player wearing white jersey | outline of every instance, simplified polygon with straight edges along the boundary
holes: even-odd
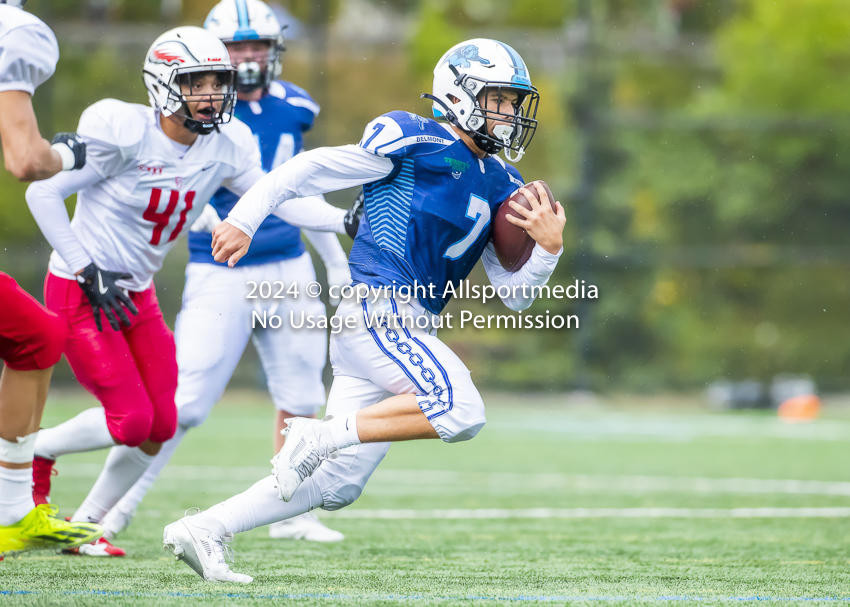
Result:
[[[267,219],[256,235],[252,253],[235,269],[216,263],[211,254],[211,231],[239,200],[234,193],[224,188],[215,195],[189,233],[190,260],[187,269],[181,309],[174,327],[178,362],[178,426],[174,437],[166,442],[145,474],[103,519],[104,535],[109,540],[129,524],[139,504],[188,431],[202,424],[221,397],[249,341],[255,344],[276,411],[275,454],[282,448],[284,420],[295,416],[314,417],[327,398],[321,378],[327,356],[327,332],[320,328],[295,330],[286,323],[277,329],[252,329],[252,313],[325,315],[325,307],[318,299],[304,295],[282,299],[246,298],[248,284],[305,285],[316,280],[313,265],[303,243],[301,231],[273,216]],[[270,171],[303,149],[304,133],[312,127],[320,108],[303,89],[275,78],[280,70],[283,42],[280,24],[269,6],[260,0],[224,0],[211,9],[204,26],[224,42],[237,73],[237,101],[234,114],[251,128],[261,147],[263,168]],[[272,538],[331,542],[344,540],[342,533],[328,528],[310,512],[270,526],[269,533]],[[306,235],[325,263],[329,283],[338,286],[351,283],[347,257],[334,233],[306,231]]]
[[[65,338],[65,329],[58,317],[44,308],[9,275],[0,272],[0,357],[4,364],[0,386],[0,558],[33,549],[69,546],[95,539],[101,533],[97,525],[69,524],[52,516],[53,507],[34,505],[30,490],[35,439],[40,423],[54,363],[59,360]],[[0,136],[6,169],[21,181],[44,179],[63,169],[70,170],[81,167],[85,160],[85,147],[73,133],[57,134],[52,145],[41,137],[31,101],[34,91],[53,74],[58,58],[58,45],[51,29],[36,17],[20,9],[23,2],[0,0]]]
[[[249,127],[231,117],[235,94],[235,73],[223,43],[201,28],[179,27],[160,36],[147,53],[143,70],[151,107],[104,99],[83,112],[78,131],[88,145],[87,167],[73,175],[61,175],[29,187],[26,198],[39,225],[54,249],[45,285],[46,304],[69,326],[70,334],[64,352],[78,379],[103,404],[38,435],[35,448],[34,491],[38,502],[48,499],[53,462],[63,454],[120,446],[110,451],[103,471],[72,520],[98,522],[145,470],[164,442],[173,436],[177,423],[175,400],[177,369],[174,340],[161,315],[152,280],[175,241],[198,217],[211,196],[222,185],[240,195],[263,175],[257,145]],[[313,229],[343,231],[344,212],[320,201],[301,205],[307,210],[302,221],[298,212],[283,214],[289,222]],[[103,538],[95,545],[82,547],[80,552],[101,556],[118,552]],[[70,222],[63,201],[74,192],[79,193],[74,218]],[[101,315],[105,316],[113,330],[102,331]]]

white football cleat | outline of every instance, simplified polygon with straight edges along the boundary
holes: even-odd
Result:
[[[228,555],[233,562],[232,551],[224,542],[231,542],[233,535],[229,533],[224,533],[223,525],[212,523],[218,529],[208,529],[192,522],[194,517],[185,517],[165,527],[163,535],[164,548],[172,552],[178,560],[182,560],[204,579],[210,581],[223,582],[250,583],[254,579],[250,576],[232,572],[225,559]]]
[[[297,489],[305,478],[310,476],[324,459],[333,459],[337,457],[338,451],[329,446],[321,445],[320,436],[320,424],[333,418],[329,416],[321,420],[299,417],[286,419],[287,427],[280,433],[286,438],[285,443],[278,454],[271,461],[273,468],[272,472],[278,482],[279,498],[288,503]]]
[[[132,521],[135,514],[135,509],[129,512],[125,511],[118,506],[114,506],[107,514],[102,521],[101,524],[104,530],[104,537],[109,540],[113,539],[128,527]]]
[[[331,543],[343,541],[345,537],[343,533],[326,527],[313,512],[309,512],[272,524],[269,528],[269,537],[275,539],[284,539],[303,540],[324,543]]]

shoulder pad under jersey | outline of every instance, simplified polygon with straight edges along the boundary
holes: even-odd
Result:
[[[375,154],[393,159],[398,159],[416,154],[432,152],[453,144],[458,138],[443,126],[435,121],[404,111],[394,111],[377,118],[368,124],[359,146]]]

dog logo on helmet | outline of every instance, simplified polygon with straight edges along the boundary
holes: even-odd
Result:
[[[467,45],[460,48],[447,59],[448,62],[456,67],[467,68],[471,66],[471,61],[476,61],[484,65],[490,65],[490,61],[479,56],[479,50],[477,46],[473,45]]]
[[[183,57],[185,50],[179,43],[172,42],[168,42],[152,50],[150,61],[153,63],[158,63],[168,65],[182,64],[186,61]]]

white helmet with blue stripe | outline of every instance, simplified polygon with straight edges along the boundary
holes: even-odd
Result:
[[[267,40],[270,44],[267,68],[262,73],[257,63],[253,62],[237,65],[237,88],[242,91],[250,91],[261,87],[267,88],[281,72],[281,54],[285,49],[281,25],[271,8],[260,0],[222,0],[210,11],[203,26],[226,44],[236,42],[254,40]]]
[[[515,162],[522,157],[537,128],[536,116],[539,96],[536,88],[532,85],[527,66],[518,53],[508,45],[492,39],[471,39],[456,45],[443,55],[434,69],[433,94],[423,96],[433,101],[433,112],[435,117],[444,119],[466,132],[483,151],[494,155],[504,148],[507,160]],[[508,113],[481,105],[481,93],[493,89],[517,93]],[[491,135],[487,127],[488,119],[505,123],[496,125]]]

